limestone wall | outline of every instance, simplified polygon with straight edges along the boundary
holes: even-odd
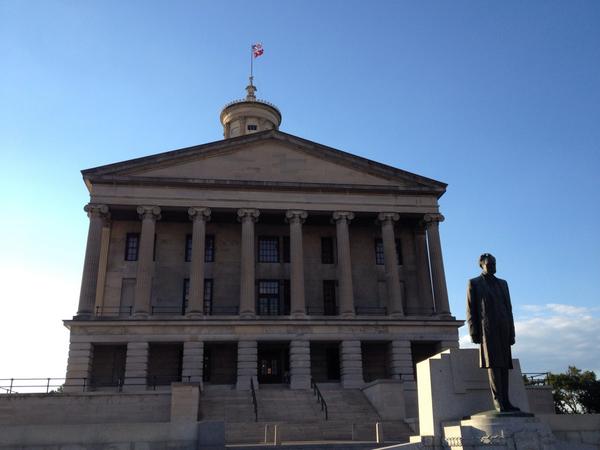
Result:
[[[183,299],[184,279],[189,278],[190,262],[185,262],[185,248],[186,236],[192,232],[192,222],[164,222],[158,221],[156,225],[156,246],[151,298],[151,305],[178,311],[182,305]],[[350,223],[352,268],[355,306],[372,307],[387,307],[387,289],[385,278],[384,266],[375,264],[374,240],[381,237],[381,227],[374,223]],[[213,278],[213,306],[235,307],[239,304],[241,231],[238,223],[208,222],[206,231],[207,235],[213,235],[215,240],[215,261],[206,263],[205,268],[206,278]],[[127,307],[133,305],[133,288],[135,284],[137,261],[124,261],[126,233],[139,233],[141,228],[140,221],[122,221],[116,220],[112,222],[103,298],[97,306],[104,307],[104,313],[116,313],[118,306]],[[321,264],[321,237],[335,237],[335,226],[304,224],[303,232],[306,304],[314,307],[323,305],[323,280],[337,280],[336,264]],[[415,237],[408,225],[402,224],[396,227],[396,238],[402,241],[403,264],[398,267],[406,313],[413,314],[430,312],[425,305],[421,305],[416,290]],[[256,279],[290,279],[290,263],[256,263]],[[289,236],[289,227],[282,218],[282,224],[256,223],[255,238],[262,236]]]
[[[171,399],[170,393],[97,393],[75,394],[26,394],[0,395],[0,425],[37,425],[66,424],[115,423],[150,422],[168,422],[170,417]]]

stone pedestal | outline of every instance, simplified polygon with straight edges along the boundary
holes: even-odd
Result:
[[[548,425],[534,417],[489,416],[476,415],[467,420],[462,420],[458,422],[444,424],[444,436],[441,444],[456,450],[490,450],[494,449],[553,450],[557,449],[557,442]]]
[[[308,341],[302,341],[296,340],[290,342],[290,369],[291,373],[290,386],[291,389],[309,389],[310,387],[311,370],[310,365],[310,345]]]
[[[125,377],[123,391],[146,390],[149,344],[146,342],[135,342],[127,344],[126,364]]]
[[[70,342],[69,349],[66,378],[64,388],[64,392],[83,392],[89,383],[91,365],[93,349],[92,344],[88,342]]]
[[[201,389],[202,388],[203,368],[204,342],[192,341],[190,342],[185,342],[184,345],[182,372],[183,381],[185,382],[198,383]]]
[[[358,340],[352,340],[350,341],[343,341],[341,344],[341,380],[343,388],[360,388],[364,385],[362,367],[362,363],[361,342]]]
[[[200,385],[196,383],[172,383],[171,388],[171,407],[170,422],[190,422],[195,423],[199,421],[200,405]]]
[[[254,378],[254,385],[255,389],[258,389],[258,384],[256,379],[257,375],[257,341],[239,341],[238,344],[237,379],[237,390],[250,390],[250,380]]]

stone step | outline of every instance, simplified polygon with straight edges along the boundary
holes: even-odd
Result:
[[[376,440],[375,429],[375,423],[367,423],[353,424],[346,422],[328,422],[302,422],[298,423],[286,422],[278,422],[278,431],[282,441],[291,442],[318,441],[372,441]],[[273,432],[275,423],[263,422],[256,422],[252,423],[226,423],[226,443],[260,443],[265,441],[265,426],[268,426],[267,438],[270,443],[273,439]],[[410,431],[404,422],[389,422],[383,422],[384,438],[390,442],[408,442]]]

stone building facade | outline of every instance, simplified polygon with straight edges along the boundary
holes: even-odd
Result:
[[[66,390],[100,389],[117,386],[126,391],[144,390],[182,380],[209,385],[229,385],[242,391],[270,383],[288,385],[292,389],[309,389],[311,381],[337,383],[343,388],[357,388],[377,379],[401,379],[407,404],[416,404],[415,363],[446,348],[458,348],[458,321],[450,314],[438,225],[443,221],[438,202],[447,185],[279,131],[282,115],[274,105],[257,99],[251,83],[245,99],[231,103],[221,112],[224,140],[82,171],[91,201],[85,208],[90,220],[78,312],[64,324],[71,330]]]

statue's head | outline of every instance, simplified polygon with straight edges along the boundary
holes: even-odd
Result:
[[[486,274],[492,275],[496,273],[496,260],[494,256],[488,253],[483,253],[479,258],[479,265],[481,268],[483,273]]]

